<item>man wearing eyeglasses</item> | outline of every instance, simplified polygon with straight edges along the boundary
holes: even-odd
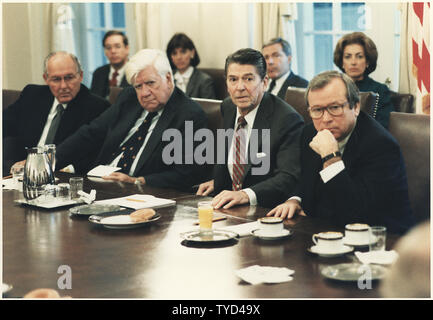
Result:
[[[62,143],[57,149],[57,165],[60,169],[72,163],[76,169],[75,163],[89,157],[88,153],[95,150],[99,153],[92,159],[92,166],[76,170],[83,174],[99,165],[104,165],[120,169],[103,177],[104,179],[134,184],[144,184],[157,187],[187,190],[199,181],[201,169],[193,160],[194,141],[187,141],[188,137],[194,137],[194,132],[207,126],[206,115],[198,103],[192,100],[174,85],[173,75],[167,55],[159,49],[143,49],[138,52],[128,61],[125,71],[130,86],[122,90],[114,105],[88,125],[84,126],[75,134]],[[180,147],[179,154],[180,161],[174,161],[169,154],[174,143]],[[187,134],[188,125],[191,129],[191,135]],[[191,144],[191,149],[186,147],[187,142]]]
[[[125,65],[128,59],[129,49],[128,38],[123,32],[115,30],[110,30],[104,35],[102,43],[104,48],[104,52],[109,62],[109,64],[104,65],[96,69],[93,74],[91,86],[91,92],[104,98],[108,98],[110,93],[110,87],[126,87],[129,85],[125,76]]]
[[[43,75],[46,85],[27,85],[16,102],[6,108],[3,114],[3,158],[8,165],[26,158],[25,147],[31,147],[48,144],[59,144],[78,129],[81,125],[88,123],[95,118],[110,106],[106,100],[90,93],[89,89],[81,83],[83,79],[83,73],[78,59],[72,54],[65,52],[53,52],[48,55],[44,62],[44,71]],[[3,170],[8,170],[6,165]]]
[[[295,74],[291,70],[291,62],[292,58],[291,47],[288,41],[281,38],[275,38],[263,45],[262,52],[267,64],[267,74],[271,80],[268,87],[268,91],[284,100],[288,86],[294,87],[305,88],[308,86],[308,81]]]
[[[408,190],[405,167],[399,146],[395,139],[372,118],[360,109],[359,91],[353,81],[344,74],[334,71],[328,71],[318,75],[311,80],[306,92],[306,100],[313,123],[306,126],[301,137],[301,178],[297,190],[298,197],[293,197],[272,210],[267,214],[287,218],[291,218],[298,214],[326,219],[340,226],[350,223],[366,223],[372,225],[383,225],[393,232],[404,232],[414,224],[408,197]]]

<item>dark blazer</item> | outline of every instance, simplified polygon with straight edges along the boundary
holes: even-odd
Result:
[[[186,89],[186,95],[190,97],[210,99],[216,99],[215,86],[212,78],[207,74],[201,71],[195,68],[191,76]]]
[[[387,129],[389,125],[390,112],[394,111],[394,107],[391,101],[391,94],[389,88],[384,84],[378,82],[367,76],[365,76],[364,79],[355,82],[360,92],[368,92],[370,91],[378,94],[379,96],[376,113],[372,116]]]
[[[346,168],[325,184],[321,180],[319,173],[322,169],[322,162],[320,156],[309,147],[310,142],[317,132],[312,124],[307,125],[303,131],[301,139],[301,160],[302,166],[300,194],[302,201],[301,205],[307,215],[326,219],[336,224],[343,226],[348,223],[366,223],[372,225],[386,225],[391,232],[403,232],[412,226],[413,222],[408,195],[408,190],[405,166],[399,146],[395,139],[377,122],[373,118],[361,111],[354,129],[346,145],[342,159]]]
[[[109,84],[109,80],[110,64],[107,64],[96,69],[93,74],[90,91],[95,94],[101,97],[106,98],[109,96],[110,92]],[[125,87],[129,86],[125,76],[123,76],[119,87]]]
[[[248,153],[249,160],[246,166],[243,188],[250,188],[256,193],[258,205],[270,208],[288,199],[293,193],[300,174],[299,153],[299,141],[300,135],[303,125],[303,121],[300,115],[290,106],[286,102],[271,94],[265,93],[257,111],[256,117],[253,125],[253,129],[258,129],[259,142],[258,145],[258,153],[267,153],[266,149],[263,148],[261,129],[270,129],[270,152],[266,156],[270,164],[270,168],[268,174],[258,175],[253,175],[251,170],[256,166],[260,168],[261,164],[253,165],[258,162],[250,157],[256,157],[256,155]],[[216,194],[224,190],[232,190],[232,180],[226,164],[217,164],[215,167],[214,182],[214,191]],[[221,109],[225,129],[233,129],[236,116],[236,107],[229,97],[222,102]],[[231,147],[231,141],[229,141],[225,153],[226,161]],[[251,142],[248,147],[251,148]]]
[[[23,90],[18,100],[7,108],[3,113],[3,134],[4,150],[11,148],[15,149],[16,154],[4,154],[4,158],[16,161],[22,160],[26,158],[25,147],[34,147],[38,143],[45,125],[54,100],[54,97],[47,85],[27,85]],[[109,102],[95,95],[91,94],[88,88],[81,84],[80,90],[77,95],[68,105],[64,113],[55,137],[54,142],[57,145],[74,133],[84,124],[89,123],[110,106]]]
[[[308,81],[295,74],[291,71],[289,75],[287,78],[280,89],[277,95],[279,97],[284,100],[285,100],[286,93],[289,86],[293,87],[306,88],[308,87]]]
[[[179,146],[183,156],[181,160],[185,163],[185,159],[192,160],[192,154],[184,154],[186,142],[193,144],[193,137],[185,137],[185,121],[193,121],[193,131],[207,127],[207,119],[205,113],[199,105],[183,94],[180,89],[176,88],[164,108],[164,109],[147,143],[136,168],[133,176],[143,176],[148,185],[157,187],[174,188],[186,190],[197,182],[201,174],[201,168],[194,164],[165,164],[163,160],[163,150],[169,144],[173,150],[172,138],[168,141],[162,141],[162,134],[169,129],[176,129],[182,134],[181,141],[176,141],[176,146]],[[115,104],[100,116],[88,125],[84,126],[74,135],[68,139],[57,148],[57,162],[59,169],[71,163],[75,165],[82,157],[87,157],[88,152],[95,149],[99,152],[93,162],[93,166],[85,168],[79,168],[80,173],[84,173],[99,164],[109,164],[117,155],[118,148],[139,116],[142,114],[143,108],[138,102],[136,93],[133,87],[129,87],[122,90]]]

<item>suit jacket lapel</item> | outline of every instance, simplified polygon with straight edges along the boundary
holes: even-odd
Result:
[[[188,82],[186,90],[186,95],[188,96],[192,96],[193,94],[193,90],[196,86],[196,85],[198,74],[196,71],[196,69],[195,68]]]
[[[257,151],[262,151],[262,130],[271,128],[270,118],[274,110],[274,106],[271,99],[269,93],[265,92],[261,102],[260,102],[252,128],[253,129],[257,129],[258,134],[257,138],[258,140]],[[245,167],[245,175],[247,175],[251,169],[252,163],[250,148],[251,148],[251,135],[250,140],[248,146],[248,162]],[[257,157],[254,154],[253,157]]]

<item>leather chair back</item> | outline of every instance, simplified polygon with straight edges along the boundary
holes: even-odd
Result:
[[[214,133],[214,137],[216,137],[216,133],[217,129],[222,128],[223,121],[222,120],[222,116],[220,110],[220,106],[222,102],[221,100],[217,100],[197,98],[193,98],[191,99],[199,103],[206,114],[208,119],[208,128]]]
[[[415,113],[414,106],[414,96],[411,94],[403,94],[392,91],[390,91],[390,98],[396,112]]]
[[[123,89],[122,87],[110,87],[110,91],[108,101],[109,99],[110,104],[113,105],[115,103],[118,96]]]
[[[285,101],[293,107],[303,118],[306,124],[312,121],[312,120],[307,110],[307,106],[305,100],[305,94],[306,90],[305,88],[289,87],[287,90],[285,97]],[[372,92],[360,92],[360,98],[361,110],[362,110],[373,117],[375,117],[377,111],[378,95]]]
[[[430,217],[430,115],[396,112],[390,112],[389,131],[396,139],[400,145],[405,162],[408,182],[409,196],[413,213],[418,223]]]
[[[19,97],[21,93],[21,90],[17,90],[3,89],[2,94],[2,98],[3,110],[5,109],[15,102]]]
[[[224,100],[228,95],[225,78],[225,73],[224,69],[206,68],[197,68],[201,71],[207,74],[213,79],[215,87],[216,95],[217,99],[222,100]]]

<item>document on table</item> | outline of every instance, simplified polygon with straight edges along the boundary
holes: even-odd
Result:
[[[124,207],[131,208],[136,210],[146,208],[154,208],[152,209],[167,207],[176,205],[176,201],[170,199],[158,198],[154,196],[150,195],[140,194],[136,194],[124,197],[103,200],[94,202],[98,204],[103,204],[118,205]]]
[[[107,176],[116,171],[118,171],[122,168],[118,167],[115,167],[103,165],[99,165],[91,170],[86,174],[89,176],[98,177]]]

